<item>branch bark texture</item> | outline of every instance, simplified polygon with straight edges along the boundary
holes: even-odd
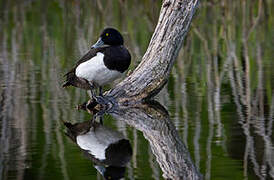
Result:
[[[140,131],[141,131],[150,144],[151,149],[156,158],[159,165],[163,172],[163,176],[165,179],[180,180],[197,180],[202,179],[202,176],[197,169],[194,164],[191,158],[188,150],[184,144],[181,140],[179,135],[170,119],[168,114],[166,110],[160,105],[156,102],[148,102],[146,103],[140,103],[133,107],[128,108],[124,107],[121,107],[114,112],[110,113],[115,119],[123,121]]]
[[[172,67],[182,45],[184,39],[187,33],[193,16],[199,0],[164,0],[162,6],[157,26],[156,27],[147,50],[143,57],[141,62],[132,74],[120,83],[105,95],[114,97],[119,104],[123,104],[131,102],[133,103],[147,99],[157,94],[165,84],[171,71]]]

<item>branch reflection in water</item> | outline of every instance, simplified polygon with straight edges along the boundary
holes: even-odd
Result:
[[[180,138],[179,135],[169,117],[168,113],[165,108],[155,101],[151,101],[144,104],[140,104],[136,106],[132,107],[119,107],[108,114],[112,115],[116,120],[120,120],[125,122],[129,125],[133,127],[142,132],[145,138],[149,141],[150,147],[158,162],[163,172],[163,177],[169,179],[201,179],[202,177],[195,166],[191,158],[188,150],[185,145]]]
[[[104,178],[109,179],[120,179],[124,177],[125,173],[125,168],[127,164],[130,160],[132,156],[132,149],[131,145],[128,140],[124,138],[122,134],[101,124],[95,122],[92,126],[90,121],[84,121],[86,122],[73,124],[67,122],[63,122],[67,128],[66,135],[71,138],[73,142],[75,142],[84,153],[86,157],[93,161],[94,166],[97,170]]]

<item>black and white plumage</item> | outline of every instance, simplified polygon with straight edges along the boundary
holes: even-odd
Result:
[[[86,157],[93,161],[95,168],[107,179],[119,179],[123,177],[125,172],[125,168],[132,156],[132,148],[130,143],[122,134],[103,125],[98,123],[91,124],[90,121],[79,123],[73,124],[66,122],[64,123],[67,128],[67,134],[77,145],[84,153]]]
[[[124,41],[122,35],[116,30],[112,28],[106,28],[102,33],[98,41],[91,48],[76,64],[73,69],[66,74],[66,81],[63,85],[63,87],[72,86],[88,90],[94,87],[101,87],[121,77],[123,73],[127,70],[130,64],[131,58],[130,54],[127,49],[123,45]]]

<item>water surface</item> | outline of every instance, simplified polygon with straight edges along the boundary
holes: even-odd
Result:
[[[101,30],[107,26],[113,26],[119,29],[125,38],[125,43],[132,55],[131,71],[138,65],[146,49],[158,18],[161,2],[140,0],[126,1],[33,1],[0,1],[0,142],[0,167],[1,179],[103,179],[94,164],[65,133],[64,121],[72,123],[86,122],[91,119],[91,115],[83,111],[77,111],[74,107],[88,99],[85,91],[72,88],[65,90],[61,88],[64,73],[71,68],[78,58],[85,53],[96,40]],[[273,128],[274,106],[274,61],[273,2],[269,0],[247,1],[222,1],[202,1],[171,73],[168,83],[155,99],[169,112],[165,119],[179,137],[178,143],[184,147],[197,171],[206,179],[274,179],[274,141]],[[129,123],[130,119],[126,120],[116,115],[104,115],[104,126],[120,133],[130,142],[132,149],[132,158],[126,166],[125,179],[162,179],[167,170],[163,166],[159,152],[143,130]],[[157,132],[165,132],[163,127],[148,123]],[[141,120],[146,124],[145,118]],[[108,86],[105,90],[112,88]]]

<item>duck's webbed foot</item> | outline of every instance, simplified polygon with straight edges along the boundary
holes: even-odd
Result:
[[[109,100],[103,96],[98,96],[94,98],[97,103],[101,105],[107,105],[109,102]]]

